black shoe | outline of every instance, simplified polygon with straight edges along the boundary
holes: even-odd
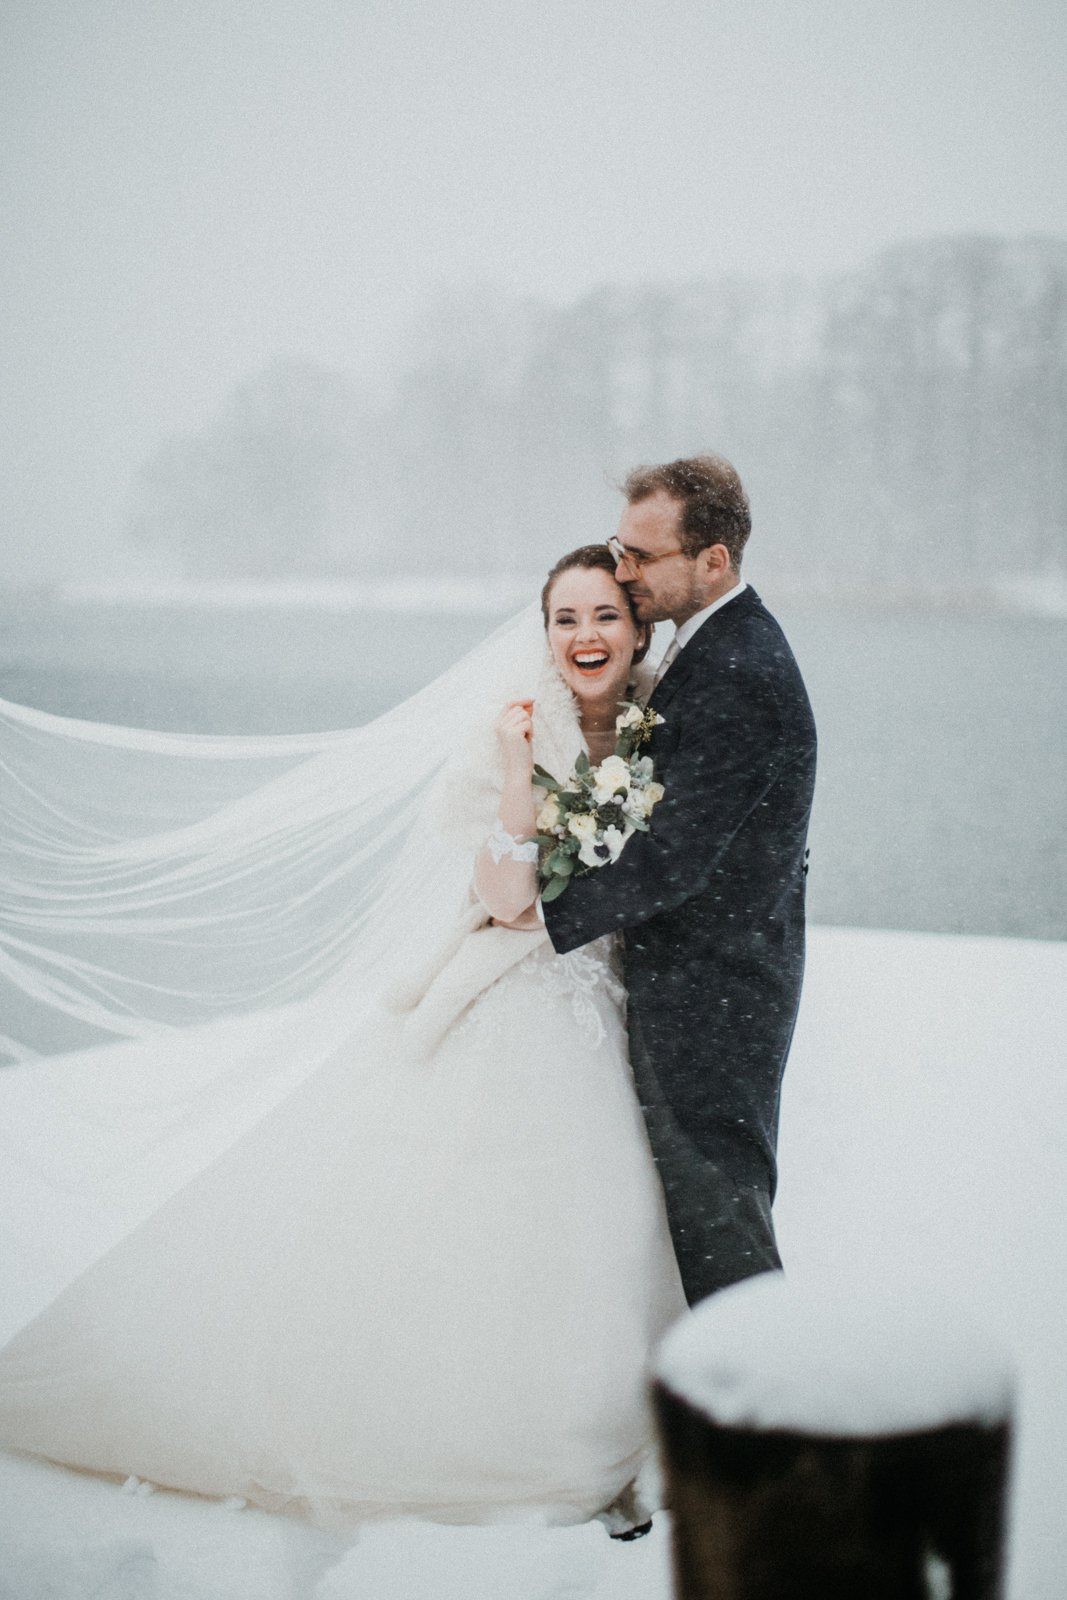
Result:
[[[621,1542],[630,1542],[643,1537],[652,1532],[653,1525],[652,1518],[643,1523],[623,1532],[611,1533],[608,1537]]]

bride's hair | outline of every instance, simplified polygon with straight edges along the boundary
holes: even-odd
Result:
[[[603,569],[615,580],[617,561],[605,544],[593,544],[580,547],[566,554],[558,560],[549,572],[541,593],[541,607],[544,624],[548,627],[550,594],[554,583],[562,573],[574,569]],[[651,646],[652,630],[648,624],[641,623],[634,615],[631,600],[624,586],[618,584],[627,607],[638,629],[639,638],[633,659],[635,664],[643,660]]]

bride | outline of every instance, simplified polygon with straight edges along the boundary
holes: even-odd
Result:
[[[564,777],[583,746],[596,761],[614,747],[614,715],[649,644],[602,546],[568,554],[551,571],[541,601],[404,706],[358,731],[303,740],[203,739],[102,728],[1,704],[5,773],[2,974],[14,1063],[0,1074],[4,1300],[0,1355],[0,1445],[92,1471],[250,1503],[340,1526],[394,1514],[470,1523],[524,1515],[563,1524],[600,1516],[616,1534],[644,1521],[656,1502],[644,1377],[650,1348],[685,1305],[626,1051],[623,996],[610,939],[557,957],[536,914],[532,761]]]

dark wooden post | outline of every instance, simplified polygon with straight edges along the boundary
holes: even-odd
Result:
[[[672,1512],[675,1591],[678,1600],[996,1600],[1002,1594],[1010,1440],[1004,1374],[989,1364],[971,1384],[977,1416],[947,1416],[936,1370],[923,1385],[921,1345],[915,1345],[915,1391],[901,1400],[901,1431],[886,1426],[888,1393],[883,1388],[869,1412],[881,1425],[864,1432],[864,1405],[853,1372],[844,1379],[851,1392],[843,1409],[829,1395],[787,1397],[782,1390],[783,1362],[765,1384],[758,1369],[766,1344],[747,1355],[737,1338],[750,1318],[733,1316],[740,1287],[704,1303],[690,1320],[680,1358],[668,1337],[653,1391],[663,1450],[667,1502]],[[753,1310],[762,1295],[767,1313],[788,1316],[788,1294],[754,1287]],[[796,1383],[823,1382],[826,1368],[799,1360]],[[915,1397],[929,1395],[930,1424],[915,1426]],[[709,1365],[702,1373],[694,1359],[701,1339],[707,1342]],[[820,1406],[838,1431],[818,1430]],[[948,1383],[955,1400],[967,1387]],[[907,1370],[896,1350],[893,1371]],[[722,1326],[714,1313],[723,1301]]]

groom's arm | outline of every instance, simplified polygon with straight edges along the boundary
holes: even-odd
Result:
[[[680,741],[664,778],[665,794],[651,815],[649,832],[632,835],[617,862],[576,878],[562,895],[543,907],[550,939],[557,952],[564,953],[609,932],[636,925],[676,907],[705,888],[738,830],[767,794],[793,752],[787,746],[774,700],[765,684],[728,682],[693,698],[680,731]]]

